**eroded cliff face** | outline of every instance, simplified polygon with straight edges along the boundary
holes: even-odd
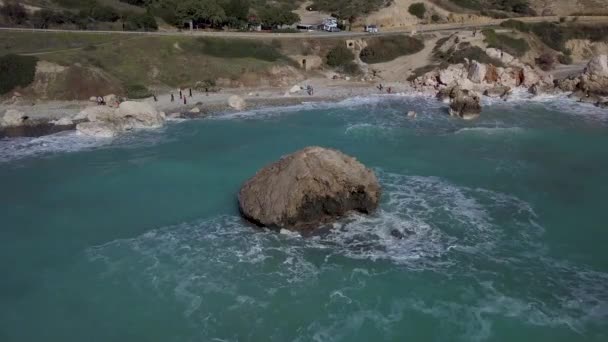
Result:
[[[33,83],[21,92],[23,96],[43,100],[87,100],[92,96],[102,96],[108,94],[121,94],[123,91],[120,81],[106,72],[98,68],[92,67],[85,67],[78,64],[67,66],[63,66],[45,61],[39,61],[36,68],[36,73]]]

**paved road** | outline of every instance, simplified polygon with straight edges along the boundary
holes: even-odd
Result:
[[[130,31],[92,31],[70,30],[33,29],[17,28],[0,28],[0,32],[4,31],[19,32],[37,32],[42,33],[51,32],[69,32],[93,34],[113,34],[171,36],[202,36],[234,38],[248,38],[263,39],[286,38],[353,38],[371,35],[363,32],[343,32],[335,33],[321,32],[283,33],[242,32],[204,31],[196,31],[192,32],[188,31],[181,32],[177,31],[144,32]],[[418,33],[472,29],[496,26],[506,20],[504,19],[489,19],[481,23],[445,24],[417,25],[405,28],[399,28],[385,31],[375,34],[380,36],[397,35],[406,33],[410,34],[414,31]],[[518,20],[530,23],[541,22],[554,22],[560,20],[560,17],[550,16],[545,17],[530,17],[516,18]],[[578,23],[608,23],[608,16],[590,16],[588,17],[576,17]],[[573,20],[575,17],[566,17],[567,21]]]

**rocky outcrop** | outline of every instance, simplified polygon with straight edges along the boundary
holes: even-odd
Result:
[[[23,112],[16,110],[12,109],[8,109],[0,119],[0,127],[14,127],[23,125],[29,118]]]
[[[57,126],[70,126],[74,124],[72,119],[71,119],[68,117],[64,117],[57,120],[51,121],[50,123]]]
[[[463,119],[468,120],[474,119],[480,116],[481,110],[480,100],[479,96],[470,92],[466,90],[458,90],[453,93],[449,108],[449,114],[452,116],[457,116]]]
[[[485,64],[480,63],[476,61],[473,61],[469,66],[468,75],[468,79],[472,81],[474,83],[479,83],[483,82],[486,78],[486,76],[487,68]]]
[[[141,129],[158,128],[164,125],[165,119],[164,113],[157,111],[152,105],[142,102],[126,101],[121,103],[117,109],[106,106],[102,106],[88,107],[73,118],[77,121],[84,120],[89,121],[78,124],[76,128],[79,132],[85,135],[103,137],[112,137],[124,132],[136,129]]]
[[[136,129],[157,128],[162,127],[165,121],[165,118],[162,112],[158,112],[152,105],[142,102],[126,101],[121,103],[116,113],[119,120],[126,122],[130,129]]]
[[[241,97],[237,95],[232,95],[228,100],[228,105],[232,108],[240,111],[245,109],[246,108],[246,104],[245,100]]]
[[[591,95],[602,96],[608,96],[608,55],[598,55],[591,59],[587,65],[583,74],[577,77],[572,77],[562,80],[556,81],[556,86],[561,90],[575,93],[579,91],[583,92],[585,98],[587,98]]]
[[[593,75],[599,77],[608,77],[608,55],[599,55],[592,58],[587,65],[585,73],[589,75]]]
[[[331,222],[352,211],[370,213],[377,208],[381,191],[376,177],[373,172],[355,159],[336,150],[317,147],[309,147],[282,158],[278,161],[265,167],[243,185],[239,193],[238,199],[240,211],[245,218],[259,225],[274,228],[284,228],[297,231],[311,232],[320,226]]]
[[[420,76],[412,81],[413,88],[426,93],[435,92],[440,100],[450,103],[450,114],[468,119],[477,117],[481,111],[479,94],[506,99],[513,89],[519,87],[535,90],[549,91],[554,88],[554,81],[551,75],[540,70],[524,64],[512,56],[495,49],[486,49],[489,56],[501,60],[507,67],[499,67],[489,64],[465,60],[465,64],[454,64],[441,69],[436,69]]]

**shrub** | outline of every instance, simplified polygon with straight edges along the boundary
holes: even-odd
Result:
[[[152,93],[144,86],[140,84],[131,84],[126,86],[126,93],[128,98],[134,99],[138,99],[150,97],[152,96]]]
[[[130,31],[156,31],[158,28],[158,26],[154,17],[154,16],[149,13],[138,14],[136,13],[124,13],[123,16],[123,26],[125,30]]]
[[[490,29],[482,31],[485,37],[485,41],[489,47],[496,48],[500,49],[514,56],[519,57],[523,56],[530,49],[529,45],[525,39],[518,38],[514,38],[508,35],[504,34],[498,34],[493,30]]]
[[[407,36],[390,36],[386,37],[379,37],[368,40],[368,46],[363,49],[360,54],[360,57],[363,62],[370,64],[386,62],[391,61],[399,57],[416,53],[420,51],[424,48],[424,43],[421,41],[415,38]]]
[[[569,65],[573,63],[572,58],[570,55],[560,54],[559,56],[558,54],[558,59],[559,63],[563,64],[564,65]]]
[[[508,28],[510,28],[518,30],[518,31],[526,33],[530,31],[530,29],[529,25],[521,21],[511,19],[501,23],[500,26]]]
[[[452,64],[465,63],[465,59],[471,61],[475,60],[481,63],[487,64],[491,64],[502,67],[504,65],[500,60],[492,58],[482,49],[476,46],[471,46],[464,49],[454,51],[451,49],[444,53],[436,51],[434,55],[435,59],[443,63]]]
[[[425,15],[426,11],[426,7],[425,7],[424,3],[414,3],[408,7],[408,12],[411,14],[415,16],[420,19],[423,19]]]
[[[547,71],[553,69],[555,61],[555,58],[552,53],[546,52],[540,55],[535,61],[536,63],[542,70]]]
[[[0,94],[5,94],[17,87],[25,87],[32,83],[34,79],[36,69],[37,57],[25,56],[11,54],[0,57]]]
[[[435,14],[431,15],[431,21],[435,23],[441,21],[441,16],[438,15],[438,14]]]
[[[327,53],[326,60],[327,65],[334,67],[346,66],[348,64],[353,62],[355,56],[352,51],[345,46],[341,44],[333,48]]]

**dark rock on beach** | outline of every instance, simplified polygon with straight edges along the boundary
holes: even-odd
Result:
[[[369,214],[378,207],[381,190],[375,174],[355,159],[336,150],[317,147],[308,147],[282,158],[278,161],[263,168],[242,186],[238,198],[240,211],[245,218],[258,225],[273,228],[283,228],[296,231],[310,232],[325,224],[330,223],[352,211]]]

